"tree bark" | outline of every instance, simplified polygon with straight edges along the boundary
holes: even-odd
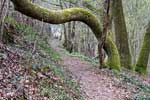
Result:
[[[118,50],[111,37],[110,35],[109,37],[109,33],[106,38],[106,40],[104,45],[104,49],[108,57],[109,58],[104,60],[106,61],[104,61],[106,65],[107,66],[113,69],[121,70],[119,69],[121,69],[120,65],[121,66],[120,62],[120,58]]]
[[[143,75],[146,75],[146,72],[149,58],[150,54],[150,21],[147,26],[146,32],[144,36],[144,39],[141,46],[139,55],[138,56],[138,57],[135,70],[138,72]]]
[[[9,2],[6,0],[2,1],[4,2],[0,1],[2,2],[2,5],[0,9],[0,40],[2,43],[3,39],[3,37],[4,33],[3,35],[4,26],[4,22],[5,18],[7,15],[9,8]],[[6,9],[5,7],[6,4]],[[5,10],[5,11],[4,12],[4,10]]]
[[[112,0],[112,14],[115,27],[115,31],[116,43],[120,56],[121,61],[121,65],[126,67],[130,69],[132,69],[131,64],[132,63],[131,60],[132,62],[131,56],[130,49],[129,49],[128,36],[126,28],[125,18],[124,17],[122,4],[122,0]]]
[[[103,14],[103,28],[102,37],[100,38],[101,42],[100,40],[98,45],[99,55],[99,59],[100,57],[99,61],[101,65],[100,64],[100,68],[103,67],[104,63],[104,59],[103,61],[104,56],[102,50],[106,40],[108,30],[109,24],[109,12],[110,8],[109,10],[110,6],[110,0],[104,0],[103,9],[104,7],[103,11],[104,9]]]

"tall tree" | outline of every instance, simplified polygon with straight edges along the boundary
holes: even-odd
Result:
[[[116,44],[119,51],[121,61],[121,65],[124,66],[128,66],[126,67],[131,68],[132,59],[129,47],[128,38],[128,36],[126,26],[124,15],[123,11],[122,0],[112,0],[112,14],[114,23],[115,35],[116,39],[114,40],[116,40]]]
[[[144,75],[146,74],[147,67],[150,53],[150,21],[147,26],[147,27],[143,41],[140,49],[140,53],[139,53],[136,65],[136,69],[135,70],[141,74]]]

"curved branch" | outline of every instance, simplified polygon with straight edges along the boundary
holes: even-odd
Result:
[[[23,14],[24,14],[35,19],[48,23],[53,24],[61,24],[66,22],[75,21],[80,21],[88,25],[91,29],[95,35],[98,41],[100,41],[102,34],[101,26],[99,21],[97,17],[93,14],[87,10],[82,8],[72,8],[61,10],[50,10],[42,7],[38,5],[34,4],[28,0],[10,0],[13,2],[15,9]],[[111,57],[109,60],[111,63],[111,60],[114,60],[111,55],[112,52],[110,51],[111,47],[111,45],[113,45],[112,48],[115,45],[112,40],[111,42],[110,39],[106,39],[106,49],[108,46],[108,49],[107,49],[110,55],[108,58]],[[114,66],[118,66],[114,68],[119,70],[120,64],[121,63],[116,63],[112,65]],[[120,60],[121,59],[117,58],[117,62],[120,62]]]
[[[97,39],[101,37],[102,34],[101,29],[100,23],[96,16],[92,14],[92,13],[85,9],[81,8],[72,8],[61,10],[51,10],[47,9],[35,4],[31,3],[30,0],[11,0],[13,3],[15,7],[15,9],[23,14],[24,14],[38,20],[46,22],[52,24],[61,24],[66,22],[75,21],[80,21],[86,24],[91,28]]]

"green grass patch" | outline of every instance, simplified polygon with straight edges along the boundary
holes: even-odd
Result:
[[[45,55],[46,53],[49,57],[50,55],[51,60],[55,62],[58,62],[60,59],[60,55],[51,48],[48,44],[43,41],[39,41],[41,42],[38,42],[38,48],[45,52]]]
[[[99,65],[98,64],[98,60],[97,59],[88,57],[82,54],[75,52],[71,53],[70,54],[67,50],[63,49],[60,51],[65,54],[69,55],[73,57],[77,57],[84,61],[85,61],[89,62],[95,66]]]

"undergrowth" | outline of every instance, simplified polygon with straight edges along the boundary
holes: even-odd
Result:
[[[139,91],[136,93],[134,93],[134,95],[130,97],[135,100],[149,100],[150,98],[150,84],[145,84],[139,80],[133,75],[134,76],[130,76],[124,73],[120,72],[116,70],[112,70],[112,73],[117,77],[121,79],[120,84],[121,82],[122,86],[126,84],[127,86],[128,84],[130,89],[132,89],[132,88],[137,90],[135,91]],[[126,70],[128,69],[123,69]]]
[[[37,88],[37,93],[33,92],[31,93],[35,93],[39,100],[41,97],[45,98],[45,97],[49,99],[50,100],[82,100],[82,97],[77,82],[73,80],[72,79],[63,68],[58,62],[60,61],[60,55],[53,50],[48,44],[48,39],[51,38],[46,35],[46,34],[43,36],[39,35],[36,31],[36,30],[31,27],[33,26],[30,26],[24,23],[15,21],[13,18],[9,17],[8,16],[5,20],[6,25],[9,27],[10,26],[14,28],[9,28],[10,31],[6,33],[11,34],[12,30],[18,38],[17,42],[7,41],[5,45],[8,51],[13,52],[14,52],[24,58],[17,62],[16,66],[23,70],[24,74],[18,74],[23,75],[23,76],[18,76],[23,78],[17,80],[15,84],[19,84],[17,85],[20,86],[20,81],[22,80],[26,80],[25,83],[21,83],[24,85],[26,84],[29,87],[33,85]],[[33,96],[28,93],[24,94],[13,98],[21,100],[25,100],[30,97],[32,97]],[[2,54],[6,56],[7,56],[7,52],[2,52],[6,54]],[[25,73],[28,78],[24,78]],[[23,88],[21,88],[25,91],[27,89]],[[20,67],[17,65],[21,65],[23,67]],[[9,99],[4,97],[3,99]],[[15,38],[10,37],[13,39]],[[34,96],[33,97],[35,100]]]
[[[63,49],[60,51],[65,54],[69,55],[73,57],[77,57],[84,61],[90,62],[92,65],[97,66],[98,64],[98,60],[97,59],[88,57],[82,54],[75,52],[71,53],[70,54],[67,50]]]
[[[52,98],[48,99],[51,100],[83,100],[82,96],[81,96],[79,87],[78,86],[77,82],[76,82],[69,77],[67,76],[69,75],[65,75],[60,68],[52,65],[47,66],[54,72],[54,74],[58,75],[59,77],[52,78],[54,79],[54,82],[51,82],[51,84],[48,84],[48,80],[42,80],[40,81],[41,89],[41,94],[39,95],[47,95]],[[55,82],[56,81],[58,82]]]

